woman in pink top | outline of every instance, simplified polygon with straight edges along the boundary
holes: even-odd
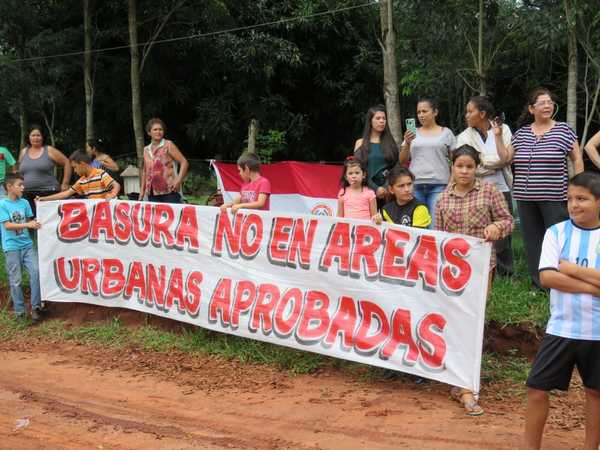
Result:
[[[351,156],[345,160],[341,182],[342,188],[338,195],[338,211],[337,216],[341,217],[358,219],[373,220],[380,223],[381,219],[377,213],[377,205],[375,192],[367,186],[366,173],[360,161]]]
[[[180,191],[188,170],[189,164],[176,145],[171,141],[164,138],[166,126],[162,120],[157,118],[152,118],[147,123],[146,130],[151,139],[150,144],[144,148],[144,159],[139,200],[143,200],[147,193],[148,200],[153,202],[174,203],[181,203]],[[175,167],[179,164],[179,170]]]

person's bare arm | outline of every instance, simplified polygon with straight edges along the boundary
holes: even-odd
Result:
[[[265,204],[269,195],[264,193],[259,193],[257,200],[253,202],[239,203],[232,205],[231,209],[234,213],[240,209],[261,209]]]
[[[72,196],[75,192],[73,189],[69,188],[69,189],[50,195],[42,197],[36,197],[35,201],[39,201],[41,202],[46,201],[59,200],[66,199]]]
[[[189,167],[189,163],[175,144],[171,143],[169,147],[169,154],[174,160],[178,162],[179,166],[179,173],[177,178],[172,186],[169,186],[173,192],[178,192],[180,189],[187,173]]]
[[[569,153],[569,157],[573,164],[574,173],[577,174],[583,172],[584,168],[582,153],[578,141],[574,141],[572,149]]]
[[[53,147],[49,146],[48,149],[48,154],[51,159],[57,164],[63,167],[63,179],[61,183],[61,190],[65,191],[69,189],[69,182],[71,178],[72,172],[71,165],[68,158],[59,150]]]
[[[544,270],[540,272],[540,282],[543,287],[555,289],[562,292],[590,294],[594,296],[600,296],[600,287],[596,286],[595,285],[555,270]]]
[[[355,140],[354,152],[355,152],[359,149],[363,142],[363,140],[362,138]]]
[[[597,132],[587,143],[584,148],[589,158],[596,167],[600,170],[600,156],[599,152],[600,146],[600,132]]]
[[[104,168],[115,172],[119,170],[119,167],[117,163],[108,155],[105,154],[100,157],[95,159],[100,162]]]
[[[344,217],[344,204],[342,199],[338,199],[338,206],[337,213],[337,217]]]
[[[569,276],[591,284],[600,288],[600,269],[584,267],[571,262],[565,260],[561,260],[559,266],[559,271],[564,274]]]
[[[119,183],[117,181],[113,181],[112,185],[111,186],[111,190],[107,199],[110,199],[117,198],[121,187]]]
[[[9,221],[4,222],[4,226],[6,230],[12,231],[16,231],[24,229],[38,229],[42,226],[41,225],[37,220],[33,219],[29,221],[24,223],[13,223]]]
[[[144,199],[146,187],[146,164],[145,159],[144,157],[142,164],[140,176],[140,192],[138,198],[139,201],[142,201]]]
[[[403,164],[410,159],[411,153],[411,143],[416,137],[414,133],[410,130],[406,130],[404,134],[404,140],[400,146],[399,157],[399,164]]]

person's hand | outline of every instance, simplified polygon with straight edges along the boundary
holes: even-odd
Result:
[[[220,206],[220,210],[224,212],[229,208],[231,207],[231,203],[225,203]]]
[[[381,215],[380,213],[376,213],[371,219],[375,224],[379,225],[381,224],[383,220]]]
[[[231,206],[231,211],[233,214],[237,213],[238,210],[242,208],[241,204],[236,204]]]
[[[69,189],[70,187],[68,183],[62,183],[61,186],[61,191],[65,191]]]
[[[559,263],[559,272],[563,273],[567,275],[571,275],[573,273],[573,269],[578,267],[578,266],[574,263],[564,260],[561,259]]]
[[[173,183],[169,183],[168,186],[171,192],[179,192],[180,188],[181,189],[182,182],[181,180],[177,180]]]
[[[493,133],[496,136],[501,136],[502,134],[502,122],[500,122],[498,118],[494,118],[496,119],[490,121]]]
[[[140,192],[138,196],[138,201],[143,201],[144,197],[145,197],[145,193],[144,192]]]
[[[377,188],[376,193],[376,197],[382,199],[380,198],[384,198],[386,196],[387,190],[381,186]]]
[[[41,198],[38,194],[38,196],[36,196],[34,200],[35,202],[39,202],[42,201],[42,196]]]
[[[37,220],[33,219],[35,220],[31,220],[25,224],[27,228],[32,229],[40,229],[41,227],[41,225]]]
[[[404,139],[406,143],[410,145],[413,140],[415,139],[416,135],[410,130],[406,130],[404,134]]]
[[[494,224],[489,224],[484,230],[484,237],[486,241],[495,241],[501,238],[501,231],[499,227],[498,226]]]

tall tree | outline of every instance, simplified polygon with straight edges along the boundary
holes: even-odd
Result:
[[[397,143],[402,142],[402,130],[400,104],[398,85],[397,65],[396,54],[396,37],[393,22],[393,0],[380,0],[380,7],[381,38],[379,42],[383,57],[383,67],[384,71],[383,80],[383,89],[386,108],[388,125],[393,136]]]
[[[577,97],[578,75],[577,29],[577,0],[564,0],[565,17],[567,24],[568,57],[567,80],[567,122],[575,131],[577,128]]]
[[[92,23],[91,0],[83,0],[84,31],[84,60],[83,73],[85,93],[86,141],[95,138],[94,125],[94,86],[92,74]]]
[[[138,160],[138,164],[141,166],[143,159],[144,137],[144,133],[142,113],[141,98],[140,67],[140,60],[138,42],[137,19],[137,0],[129,0],[128,15],[129,44],[130,46],[130,70],[131,92],[131,103],[136,153]]]

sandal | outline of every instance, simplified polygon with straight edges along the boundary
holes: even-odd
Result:
[[[475,399],[472,392],[467,390],[462,389],[454,386],[451,390],[451,397],[462,405],[465,411],[466,415],[471,416],[480,416],[484,414],[484,410],[481,408]],[[466,394],[470,398],[465,399]]]

